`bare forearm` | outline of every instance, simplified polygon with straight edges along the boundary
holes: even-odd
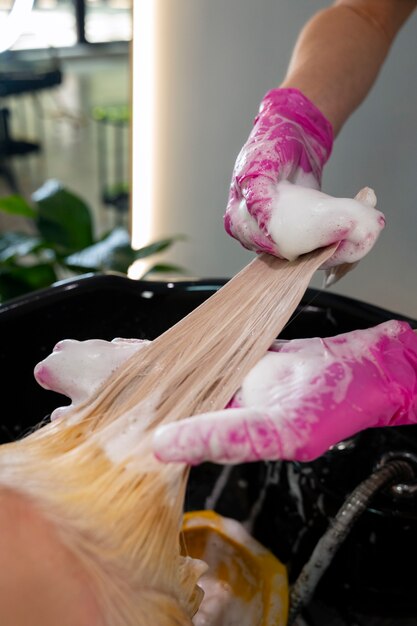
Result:
[[[281,87],[297,87],[314,102],[332,124],[336,135],[350,115],[366,96],[375,80],[398,31],[417,5],[417,0],[339,0],[330,7],[315,15],[307,24],[301,32],[295,47],[286,78]]]

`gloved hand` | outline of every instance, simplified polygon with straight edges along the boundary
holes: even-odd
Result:
[[[228,233],[240,241],[246,248],[258,252],[267,252],[276,256],[292,260],[302,254],[336,242],[341,242],[334,255],[326,264],[326,268],[345,263],[355,263],[371,249],[385,223],[383,214],[375,209],[376,199],[374,192],[367,189],[356,200],[333,198],[319,191],[323,167],[330,155],[333,141],[333,132],[330,124],[316,107],[298,89],[273,89],[264,97],[252,131],[236,162],[233,174],[229,199],[225,217],[225,227]]]
[[[51,354],[35,366],[34,375],[37,382],[43,387],[66,396],[71,399],[71,404],[54,410],[51,415],[51,420],[61,417],[87,400],[94,397],[95,393],[110,375],[137,351],[149,343],[149,341],[143,340],[116,338],[112,342],[96,339],[82,341],[67,339],[59,342],[54,348]]]
[[[321,455],[332,445],[366,428],[417,423],[417,337],[407,323],[390,321],[368,330],[360,330],[326,339],[317,338],[276,342],[268,353],[250,372],[226,409],[216,413],[200,415],[160,427],[155,431],[154,448],[157,458],[165,462],[178,461],[193,465],[207,460],[222,463],[236,463],[258,460],[286,460],[309,461]]]

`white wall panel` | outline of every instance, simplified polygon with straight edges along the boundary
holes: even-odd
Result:
[[[329,3],[316,0],[163,0],[160,27],[163,59],[163,84],[159,92],[161,102],[157,208],[157,236],[179,232],[189,235],[189,242],[177,244],[166,257],[186,266],[191,274],[199,276],[227,277],[238,271],[253,256],[224,234],[222,220],[234,160],[248,134],[259,102],[265,92],[282,80],[298,32],[309,16]],[[387,227],[373,252],[333,290],[391,309],[417,317],[416,271],[417,267],[417,15],[414,15],[400,33],[375,87],[365,103],[347,123],[336,143],[333,155],[325,171],[323,189],[333,194],[353,196],[364,184],[375,188],[379,201],[378,207],[387,215]]]

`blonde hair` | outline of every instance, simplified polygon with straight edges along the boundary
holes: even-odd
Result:
[[[53,522],[62,541],[78,558],[90,576],[107,626],[189,625],[202,596],[197,583],[203,568],[201,562],[181,555],[179,540],[188,470],[183,464],[161,464],[152,455],[152,434],[157,424],[224,407],[254,363],[263,355],[288,320],[301,298],[313,273],[333,253],[334,247],[290,263],[261,255],[209,300],[166,333],[131,357],[102,387],[95,398],[65,418],[46,425],[17,442],[0,446],[0,484],[13,489],[30,499],[44,516]]]

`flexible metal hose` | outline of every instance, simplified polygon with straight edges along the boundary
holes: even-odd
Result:
[[[369,477],[359,484],[347,499],[331,522],[328,529],[318,542],[309,559],[299,575],[292,588],[290,595],[290,610],[288,622],[288,626],[292,626],[300,612],[309,602],[319,581],[331,562],[335,554],[347,536],[358,517],[363,513],[372,497],[382,488],[390,484],[403,481],[407,482],[415,478],[413,467],[406,461],[395,459],[388,462],[377,470]]]

